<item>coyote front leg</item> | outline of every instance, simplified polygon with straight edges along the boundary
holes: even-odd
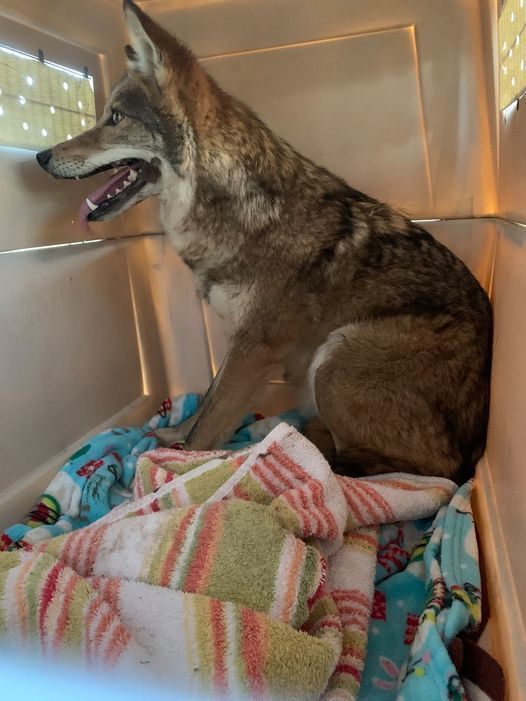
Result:
[[[195,424],[188,437],[186,448],[192,450],[208,450],[215,447],[232,433],[246,412],[252,396],[262,388],[276,370],[282,355],[277,349],[269,344],[245,337],[234,339],[219,371],[206,394]]]

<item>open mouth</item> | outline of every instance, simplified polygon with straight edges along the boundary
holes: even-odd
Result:
[[[82,202],[79,213],[80,220],[84,222],[91,221],[97,221],[104,218],[109,214],[124,208],[127,203],[132,201],[148,183],[154,183],[160,176],[159,170],[147,161],[135,159],[109,164],[97,170],[97,172],[114,168],[119,168],[118,172],[106,183],[93,192]]]

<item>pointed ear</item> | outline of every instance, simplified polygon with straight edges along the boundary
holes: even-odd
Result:
[[[167,63],[165,50],[163,46],[164,30],[160,27],[131,0],[123,0],[123,8],[132,46],[125,46],[129,69],[138,71],[156,80],[159,86],[163,86],[167,79]]]

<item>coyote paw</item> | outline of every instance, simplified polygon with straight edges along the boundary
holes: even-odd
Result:
[[[190,432],[195,421],[191,420],[185,421],[179,425],[174,427],[160,428],[156,429],[154,432],[158,439],[161,446],[168,447],[172,446],[177,443],[184,443],[187,436]]]

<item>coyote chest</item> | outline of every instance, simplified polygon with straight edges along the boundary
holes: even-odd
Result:
[[[249,287],[226,280],[212,282],[211,278],[215,277],[215,270],[227,270],[232,258],[232,252],[223,249],[219,246],[214,246],[205,233],[199,231],[191,225],[185,223],[171,229],[165,228],[169,233],[169,238],[179,254],[192,271],[199,296],[209,304],[225,323],[229,331],[233,331],[241,326],[252,298]]]
[[[226,325],[228,333],[230,334],[242,326],[247,314],[251,301],[251,294],[246,288],[228,283],[214,284],[210,289],[208,296],[208,301],[215,312],[219,315]]]

